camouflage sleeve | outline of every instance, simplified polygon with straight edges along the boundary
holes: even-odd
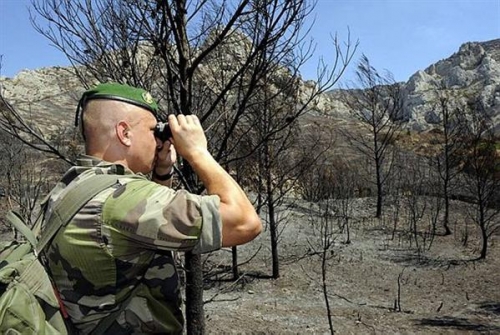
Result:
[[[203,196],[191,194],[184,190],[175,191],[167,187],[145,180],[135,180],[120,186],[112,193],[104,203],[102,211],[103,224],[107,226],[115,237],[125,239],[152,249],[177,250],[193,250],[198,253],[206,252],[220,249],[222,245],[221,227],[222,228],[219,210],[220,200],[217,196]]]
[[[194,253],[199,254],[217,250],[222,247],[222,228],[219,208],[220,200],[218,196],[205,196],[204,199],[211,198],[211,201],[205,201],[201,207],[201,214],[203,218],[203,224],[199,242],[193,250]]]

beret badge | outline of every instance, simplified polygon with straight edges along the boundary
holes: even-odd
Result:
[[[143,92],[142,95],[142,97],[146,103],[151,104],[155,101],[154,100],[150,93],[148,92]]]

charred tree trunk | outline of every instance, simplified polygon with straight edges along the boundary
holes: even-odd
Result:
[[[444,212],[443,227],[445,230],[444,235],[451,235],[452,233],[449,227],[449,211],[450,205],[449,207],[450,202],[448,188],[447,183],[444,188]]]
[[[236,280],[239,278],[238,261],[238,256],[237,247],[235,246],[233,247],[232,248],[232,265],[233,279]]]
[[[267,167],[266,172],[266,180],[267,202],[270,232],[271,242],[272,264],[272,276],[275,280],[280,277],[279,265],[278,246],[278,241],[277,222],[275,216],[275,203],[273,193],[272,180],[272,176],[271,169]],[[264,157],[265,165],[269,167],[269,148],[266,142],[264,146]]]
[[[380,159],[376,159],[376,176],[377,196],[377,197],[376,218],[380,218],[382,214],[383,196],[383,186],[381,172],[382,167],[380,161]]]
[[[328,248],[324,248],[322,254],[322,286],[323,294],[325,301],[327,312],[327,316],[329,324],[330,332],[331,335],[333,335],[335,332],[333,327],[333,323],[331,309],[328,296],[327,283],[327,276],[326,278],[327,270],[327,256]]]
[[[205,334],[203,301],[203,285],[202,268],[201,255],[196,255],[188,251],[185,256],[186,258],[186,298],[187,297],[185,306],[187,321],[187,329],[186,327],[187,334]]]

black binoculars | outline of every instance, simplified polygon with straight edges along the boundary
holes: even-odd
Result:
[[[154,132],[154,136],[160,140],[162,142],[167,141],[170,137],[171,139],[172,135],[168,122],[158,122],[155,128]]]

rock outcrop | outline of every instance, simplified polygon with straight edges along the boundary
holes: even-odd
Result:
[[[39,128],[53,132],[59,132],[64,128],[72,125],[74,121],[75,109],[81,94],[84,90],[71,68],[55,67],[48,67],[35,70],[24,70],[19,73],[13,78],[0,77],[2,89],[2,93],[6,100],[16,108],[24,116],[27,121],[34,121]]]
[[[409,128],[418,131],[430,129],[439,121],[439,116],[434,109],[438,96],[446,92],[453,97],[453,103],[458,107],[473,97],[478,98],[485,112],[493,118],[495,124],[499,125],[500,117],[500,39],[485,42],[471,42],[463,44],[457,52],[448,58],[433,64],[423,71],[419,71],[412,76],[404,86],[405,101],[404,110],[404,116]]]

